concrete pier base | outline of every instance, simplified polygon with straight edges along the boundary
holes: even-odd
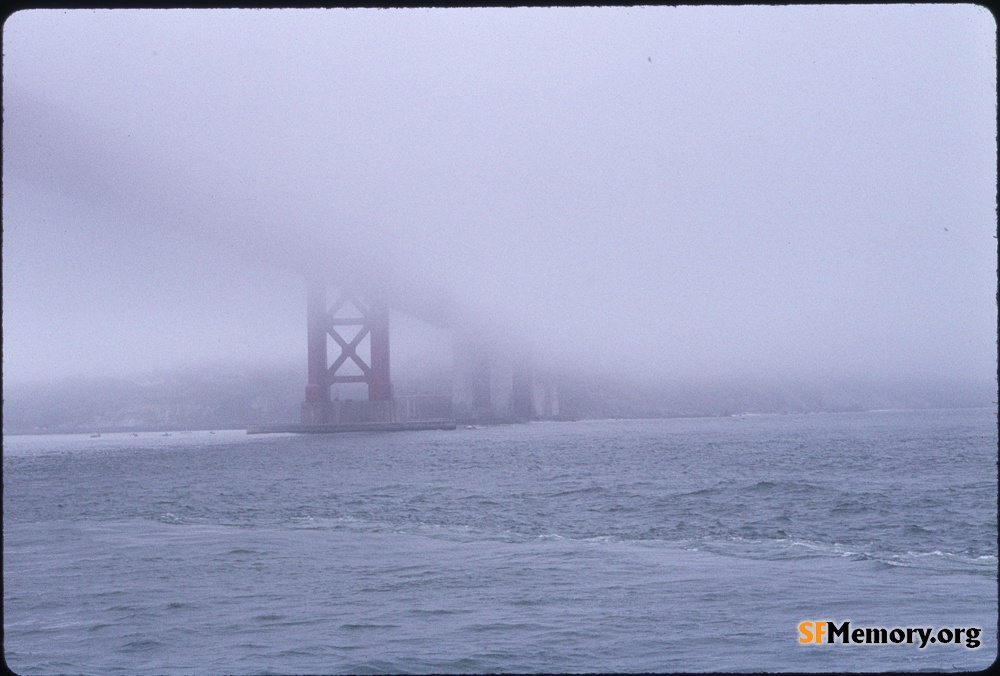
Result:
[[[309,401],[303,402],[301,409],[301,424],[310,425],[404,422],[431,420],[452,419],[452,406],[450,397],[433,395],[415,395],[398,397],[383,401],[357,400]]]
[[[447,396],[429,395],[399,396],[385,401],[353,400],[307,401],[302,404],[300,423],[277,423],[254,426],[247,430],[252,434],[282,432],[309,433],[326,433],[372,431],[392,431],[438,429],[455,429],[456,424],[452,414],[451,398]]]
[[[383,422],[323,424],[286,423],[278,423],[248,427],[247,434],[286,433],[313,434],[323,434],[353,432],[382,432],[436,430],[453,430],[457,428],[454,420],[423,420],[419,421]]]

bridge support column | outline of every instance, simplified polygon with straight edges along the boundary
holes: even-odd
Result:
[[[370,376],[368,381],[369,401],[391,401],[393,397],[393,390],[390,376],[389,321],[388,310],[382,299],[373,298],[370,306],[368,315],[370,330]]]
[[[555,380],[549,375],[535,373],[533,377],[532,390],[532,408],[535,418],[555,418],[561,415],[558,391]]]
[[[457,332],[453,338],[453,409],[456,419],[470,421],[483,421],[492,417],[490,377],[490,365],[488,356],[482,342],[467,334]]]
[[[520,355],[513,365],[512,380],[511,407],[513,416],[519,420],[530,420],[538,417],[534,404],[533,392],[534,376],[534,367],[532,355],[526,351]]]
[[[500,422],[525,421],[558,414],[554,388],[536,374],[530,350],[514,350],[510,345],[492,343],[473,335],[466,334],[456,336],[454,350],[454,368],[453,405],[457,419],[473,422]],[[544,383],[550,387],[546,392]]]
[[[305,400],[302,405],[301,420],[303,424],[325,424],[330,422],[330,384],[328,376],[326,287],[316,279],[309,279],[307,283],[307,360],[308,382],[305,391]]]

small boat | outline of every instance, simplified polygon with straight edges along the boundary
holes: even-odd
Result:
[[[90,434],[90,438],[100,438],[101,436],[102,435],[98,432],[99,433],[94,433]]]

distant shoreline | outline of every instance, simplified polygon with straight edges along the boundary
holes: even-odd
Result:
[[[574,419],[559,418],[524,421],[520,424],[548,422],[580,422],[613,420],[628,421],[687,419],[706,418],[731,418],[738,419],[762,416],[871,413],[920,412],[963,410],[997,410],[989,406],[970,406],[966,407],[904,408],[842,409],[807,411],[770,411],[731,413],[679,413],[671,415],[604,417],[582,417]],[[135,427],[107,426],[60,428],[3,430],[3,437],[20,436],[120,434],[151,434],[205,432],[227,432],[231,431],[243,433],[250,428],[289,425],[289,423],[254,423],[231,426],[217,427],[187,427],[183,426]],[[479,421],[475,423],[477,427],[511,424],[511,421],[497,421],[489,422]],[[466,427],[463,421],[459,421],[459,427]]]
[[[242,426],[215,428],[193,428],[177,426],[168,426],[166,427],[112,427],[72,428],[62,429],[58,428],[3,431],[3,437],[14,436],[74,435],[107,434],[147,434],[211,432],[245,431],[246,426]]]

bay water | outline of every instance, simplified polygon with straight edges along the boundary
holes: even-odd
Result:
[[[247,435],[242,431],[5,437],[3,443],[3,533],[4,657],[19,674],[203,674],[973,670],[987,668],[997,657],[997,411],[975,409],[677,419],[550,422],[439,431],[326,435]],[[978,647],[959,643],[910,644],[801,643],[800,623],[822,621],[861,627],[979,628]]]

